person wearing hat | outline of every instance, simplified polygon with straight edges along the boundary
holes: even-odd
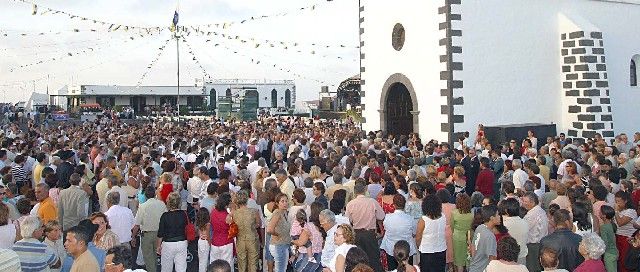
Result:
[[[105,267],[106,253],[104,250],[97,248],[95,244],[91,241],[99,227],[98,225],[92,223],[89,219],[85,219],[80,222],[76,228],[85,229],[89,237],[91,237],[86,247],[90,253],[97,261],[99,267]],[[74,262],[74,257],[68,254],[64,261],[63,259],[62,266],[59,272],[70,272]]]

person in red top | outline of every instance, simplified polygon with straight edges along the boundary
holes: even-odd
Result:
[[[160,200],[166,203],[167,198],[170,193],[173,192],[173,188],[172,179],[171,175],[167,173],[163,173],[159,178],[160,185],[158,187],[157,191],[157,195],[159,195]]]
[[[229,230],[232,220],[229,211],[231,202],[231,197],[229,193],[223,193],[218,198],[215,207],[211,212],[211,217],[210,215],[212,232],[211,242],[210,261],[221,259],[226,261],[231,264],[233,263],[233,237],[229,238]]]
[[[495,181],[495,177],[493,171],[489,167],[489,158],[480,158],[480,171],[477,177],[476,182],[476,186],[475,190],[481,192],[485,197],[493,195],[493,184]]]

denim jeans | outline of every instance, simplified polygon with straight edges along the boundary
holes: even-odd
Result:
[[[305,253],[299,253],[294,263],[294,271],[301,271],[301,269],[305,267],[310,260],[307,254]],[[321,263],[321,253],[314,253],[313,256],[314,261],[319,264]]]
[[[282,245],[269,245],[269,250],[274,259],[274,272],[286,272],[289,256],[289,246],[288,244],[284,244]]]
[[[273,261],[274,259],[270,252],[269,248],[270,246],[271,234],[267,233],[265,233],[265,246],[264,255],[265,261]]]

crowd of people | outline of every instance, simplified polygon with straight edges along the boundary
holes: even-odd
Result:
[[[455,144],[425,141],[416,134],[398,136],[363,131],[353,123],[286,117],[266,117],[256,121],[151,121],[132,125],[105,118],[80,124],[64,123],[49,126],[6,124],[0,132],[0,196],[0,271],[266,271],[270,272],[301,271],[341,272],[346,271],[489,271],[637,271],[640,264],[640,220],[636,209],[640,201],[640,132],[631,140],[623,133],[608,143],[599,133],[592,139],[571,139],[562,134],[539,141],[531,130],[527,137],[492,146],[480,125],[475,138],[464,132]]]

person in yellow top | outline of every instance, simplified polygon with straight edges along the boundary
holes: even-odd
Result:
[[[41,183],[43,176],[42,178],[42,173],[43,169],[47,166],[48,162],[47,155],[44,153],[41,153],[37,154],[36,159],[38,163],[34,167],[32,175],[34,184],[33,183],[33,188],[35,188],[37,184]]]
[[[36,185],[35,195],[36,193],[36,198],[39,202],[39,205],[37,209],[37,215],[44,224],[52,220],[57,220],[57,209],[55,204],[49,196],[49,186],[45,183],[40,183]]]
[[[123,173],[120,173],[116,166],[116,158],[112,156],[109,156],[106,160],[106,166],[111,172],[111,174],[115,176],[119,182],[123,182],[124,180],[122,174]]]

